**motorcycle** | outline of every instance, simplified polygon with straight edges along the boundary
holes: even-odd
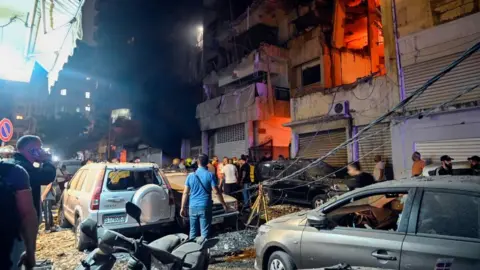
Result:
[[[129,253],[131,258],[128,262],[128,270],[157,270],[161,269],[178,270],[188,269],[191,270],[207,270],[210,259],[209,249],[217,244],[220,239],[206,239],[199,237],[193,240],[188,240],[188,236],[184,234],[174,234],[165,236],[150,243],[144,241],[143,236],[138,239],[129,238],[115,231],[109,230],[97,225],[95,221],[88,219],[81,223],[80,228],[84,234],[93,239],[98,239],[98,247],[94,250],[77,266],[76,270],[108,270],[112,269],[116,262],[115,253]],[[131,202],[127,202],[125,211],[141,225],[140,219],[141,213],[141,209]]]

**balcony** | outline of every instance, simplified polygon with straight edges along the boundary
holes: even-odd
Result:
[[[255,83],[228,93],[216,98],[211,99],[197,105],[196,113],[196,117],[199,121],[200,127],[202,131],[216,129],[222,127],[229,126],[250,121],[267,120],[270,116],[289,117],[289,101],[283,100],[278,100],[274,101],[273,114],[269,111],[267,87],[264,83]]]
[[[219,73],[218,78],[218,86],[223,87],[257,73],[271,73],[271,75],[278,75],[287,76],[288,72],[288,54],[286,50],[272,45],[262,44],[260,48],[252,52],[238,64],[232,64],[224,70]]]

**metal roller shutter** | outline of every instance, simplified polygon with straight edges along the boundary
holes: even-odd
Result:
[[[436,163],[440,163],[440,157],[443,155],[448,155],[457,160],[458,161],[466,161],[468,157],[475,155],[479,155],[480,151],[480,138],[470,138],[468,139],[463,139],[441,140],[436,141],[416,142],[415,147],[416,151],[420,152],[422,156],[422,159]]]
[[[389,127],[389,123],[383,123],[374,126],[369,130],[364,133],[360,136],[361,141],[358,141],[358,157],[363,171],[373,173],[375,165],[374,157],[377,155],[381,155],[383,161],[387,166],[392,164],[392,153],[391,136]],[[361,130],[366,126],[359,126],[357,130]]]
[[[315,159],[319,158],[323,156],[336,147],[343,143],[347,138],[345,128],[340,130],[336,130],[316,133],[302,134],[299,135],[299,144],[298,157],[309,159]],[[341,148],[338,152],[324,160],[327,163],[334,166],[344,166],[348,161],[347,148]]]
[[[409,109],[421,109],[432,108],[450,99],[454,96],[466,89],[476,84],[480,83],[478,72],[480,64],[480,52],[476,52],[431,86],[419,97],[412,102],[406,107]],[[461,53],[459,53],[411,65],[404,68],[404,75],[405,87],[407,96],[416,90],[451,63],[460,57]],[[466,94],[454,101],[454,103],[461,103],[471,101],[479,100],[479,96],[478,91],[473,91]]]
[[[236,157],[240,158],[241,155],[247,154],[246,148],[245,133],[245,124],[240,124],[217,129],[215,136],[214,154],[221,159],[224,157],[230,157],[228,158]]]

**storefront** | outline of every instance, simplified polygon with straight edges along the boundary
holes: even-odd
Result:
[[[220,128],[215,131],[215,135],[211,139],[215,141],[213,145],[214,150],[214,154],[221,159],[224,157],[230,157],[228,158],[236,157],[240,158],[241,155],[247,155],[247,146],[245,130],[245,123],[239,124]]]
[[[313,133],[299,134],[298,148],[298,152],[297,157],[308,159],[316,159],[321,157],[325,155],[330,151],[344,142],[347,138],[346,129],[338,129],[334,130],[330,130],[317,132]],[[323,161],[333,166],[344,166],[348,161],[347,148],[343,148]]]
[[[386,172],[387,179],[393,179],[392,166],[392,149],[390,129],[389,127],[390,123],[382,123],[374,126],[370,129],[362,134],[354,149],[355,160],[359,160],[363,171],[373,173],[375,166],[375,162],[374,160],[375,156],[380,155],[386,166]],[[354,129],[356,133],[367,126],[359,126]]]
[[[480,109],[474,108],[451,112],[441,113],[420,119],[417,118],[400,122],[392,126],[392,141],[397,142],[392,147],[392,154],[394,171],[396,178],[410,176],[412,163],[411,156],[414,151],[418,151],[422,154],[422,158],[428,163],[440,163],[440,155],[449,155],[454,158],[456,162],[461,161],[466,161],[468,157],[480,154],[480,121],[478,117],[480,114]]]

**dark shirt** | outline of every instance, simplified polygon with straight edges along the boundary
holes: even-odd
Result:
[[[476,164],[478,165],[472,166],[471,170],[472,168],[471,174],[476,176],[480,176],[480,164]]]
[[[47,185],[51,183],[55,180],[56,176],[56,170],[55,166],[48,162],[43,163],[39,168],[34,167],[32,163],[25,158],[22,154],[18,153],[13,155],[14,163],[24,168],[27,172],[29,176],[30,180],[30,184],[32,192],[33,202],[37,213],[41,213],[40,212],[41,185]]]
[[[240,171],[241,178],[240,178],[243,183],[243,184],[252,182],[251,181],[250,174],[250,165],[246,163],[245,164],[241,166]]]
[[[373,184],[375,181],[374,176],[370,174],[365,172],[363,172],[355,176],[356,186],[356,188],[360,188]]]
[[[14,164],[10,169],[8,173],[5,178],[3,178],[6,184],[10,186],[14,191],[18,191],[30,189],[30,185],[28,173],[26,171],[23,167]]]
[[[6,175],[0,177],[3,182],[16,192],[30,189],[29,178],[27,172],[22,167],[17,165],[14,165],[9,168],[7,173],[6,171]],[[6,247],[1,245],[0,260],[0,269],[10,269],[12,265],[11,256],[10,252],[6,251],[5,248],[11,251],[14,246]],[[2,241],[4,241],[5,234],[13,234],[13,232],[6,231],[2,231],[0,234],[2,234]],[[12,222],[12,220],[5,220],[2,222]],[[1,243],[7,245],[8,241]],[[11,211],[15,209],[7,209]],[[2,228],[5,229],[2,223]]]
[[[443,166],[437,169],[439,170],[437,171],[438,175],[453,175],[453,171],[452,168],[445,169]]]

